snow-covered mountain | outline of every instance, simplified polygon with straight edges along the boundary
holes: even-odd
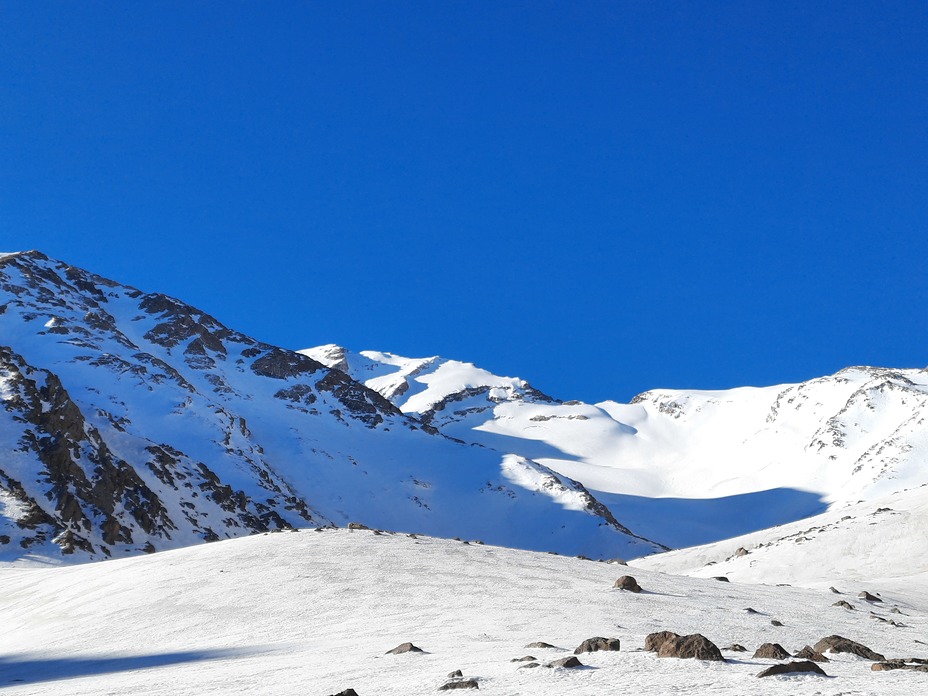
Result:
[[[523,456],[455,442],[423,422],[406,415],[378,393],[304,355],[265,344],[226,327],[212,317],[176,299],[122,285],[35,252],[0,255],[0,478],[0,556],[99,558],[163,549],[275,529],[357,522],[374,527],[476,539],[510,546],[600,556],[637,556],[660,547],[631,533],[579,484]]]
[[[495,376],[471,364],[439,358],[412,359],[371,351],[356,353],[329,344],[301,352],[342,371],[375,390],[403,412],[421,419],[451,437],[528,457],[582,483],[628,525],[645,536],[675,547],[714,541],[784,523],[861,500],[875,500],[889,493],[928,482],[928,371],[856,367],[800,384],[712,392],[657,390],[638,395],[630,404],[563,402],[544,395],[520,379]]]

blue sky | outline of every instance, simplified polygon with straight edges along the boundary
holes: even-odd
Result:
[[[0,252],[31,248],[140,288],[176,295],[256,338],[294,348],[330,342],[415,356],[438,354],[471,361],[499,373],[517,375],[561,398],[625,400],[650,387],[715,388],[797,381],[861,363],[923,368],[928,362],[928,50],[928,2],[796,2],[424,2],[2,3],[0,10]]]

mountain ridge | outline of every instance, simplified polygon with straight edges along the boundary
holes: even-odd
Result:
[[[61,558],[61,552],[82,560],[175,547],[222,538],[304,526],[346,524],[350,520],[400,530],[476,538],[519,546],[593,555],[662,548],[630,532],[578,483],[526,458],[460,444],[399,410],[377,392],[304,355],[264,343],[232,330],[202,311],[161,293],[146,293],[31,251],[0,256],[1,389],[6,414],[0,421],[0,439],[10,453],[0,461],[0,516],[5,533],[0,538],[0,555]],[[456,512],[461,508],[481,511],[463,519]]]

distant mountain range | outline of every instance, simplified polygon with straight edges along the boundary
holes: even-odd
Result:
[[[415,359],[330,345],[294,352],[247,337],[179,300],[134,289],[32,251],[0,256],[0,441],[0,558],[98,559],[292,527],[357,524],[587,557],[638,557],[673,547],[717,541],[865,501],[874,501],[928,483],[928,371],[856,367],[802,384],[712,392],[659,390],[644,393],[628,404],[567,402],[544,394],[521,379],[497,376],[467,363],[435,357]]]

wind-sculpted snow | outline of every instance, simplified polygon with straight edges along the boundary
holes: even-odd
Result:
[[[523,485],[508,478],[504,458],[490,449],[463,445],[438,434],[426,423],[405,415],[383,395],[307,356],[263,343],[228,328],[207,314],[176,299],[131,288],[32,252],[0,257],[0,438],[7,454],[0,455],[0,555],[5,556],[96,558],[162,549],[270,530],[354,521],[390,529],[483,539],[500,544],[597,556],[638,555],[661,548],[629,533],[581,486],[533,462],[524,464],[562,486]]]
[[[924,461],[928,453],[928,371],[856,367],[801,384],[716,391],[653,390],[638,396],[628,405],[609,401],[594,405],[550,398],[517,378],[499,377],[470,364],[441,358],[411,359],[369,350],[357,354],[331,345],[303,351],[321,362],[339,368],[391,400],[403,412],[424,419],[448,436],[532,459],[581,483],[602,503],[639,534],[669,545],[684,546],[717,540],[819,513],[826,507],[879,496],[910,486],[928,482]]]

